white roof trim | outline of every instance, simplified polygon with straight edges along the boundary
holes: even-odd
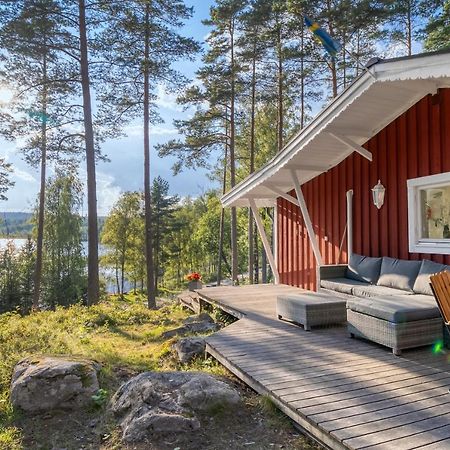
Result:
[[[436,92],[439,87],[450,87],[450,52],[419,55],[413,57],[382,61],[370,67],[345,90],[317,115],[315,119],[290,140],[280,152],[259,170],[245,179],[222,197],[221,201],[224,206],[248,206],[248,199],[255,199],[257,206],[272,206],[278,196],[269,186],[277,186],[285,192],[295,187],[289,184],[290,178],[281,174],[287,169],[298,170],[300,183],[303,184],[337,165],[354,151],[427,94]],[[352,148],[330,136],[330,132],[347,140],[351,135]],[[366,114],[372,114],[374,121],[364,120]],[[360,123],[355,123],[355,117],[360,119]]]

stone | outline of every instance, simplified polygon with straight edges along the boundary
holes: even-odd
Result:
[[[171,338],[175,336],[180,336],[185,335],[190,333],[194,334],[215,332],[220,328],[207,313],[202,313],[200,314],[191,316],[184,320],[184,325],[175,329],[166,331],[162,335],[163,338]]]
[[[120,387],[111,400],[110,409],[119,419],[120,426],[122,430],[122,439],[126,442],[136,442],[164,435],[193,432],[201,427],[200,421],[196,414],[215,409],[237,404],[240,400],[239,393],[225,383],[208,374],[189,372],[145,372],[131,379]],[[199,391],[194,393],[194,389]]]
[[[240,397],[237,391],[225,383],[211,376],[196,376],[180,387],[179,402],[182,406],[186,406],[195,411],[200,412],[215,412],[235,406],[240,403]]]
[[[188,338],[183,338],[174,344],[174,348],[177,353],[178,358],[180,362],[185,363],[189,362],[196,357],[204,354],[206,346],[205,338],[200,337],[186,337]]]
[[[68,357],[48,357],[29,357],[22,360],[15,366],[12,377],[11,386],[11,401],[14,407],[29,413],[47,412],[57,409],[72,410],[84,407],[92,403],[92,397],[99,389],[97,374],[100,368],[99,364],[93,361]]]

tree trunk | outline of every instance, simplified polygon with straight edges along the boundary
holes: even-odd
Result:
[[[219,233],[219,245],[217,267],[217,286],[220,286],[222,277],[222,259],[223,249],[224,233],[225,215],[225,211],[222,206],[220,218]],[[228,138],[226,138],[224,157],[223,177],[222,190],[222,194],[225,194],[226,190],[227,176],[227,170],[228,148]],[[226,136],[227,134],[228,127],[226,122]]]
[[[277,138],[277,151],[280,152],[283,147],[283,128],[284,124],[283,107],[283,60],[282,53],[281,30],[281,24],[278,29],[277,38],[278,69],[278,75],[277,73],[278,83],[278,103]]]
[[[255,283],[259,284],[259,251],[258,236],[258,232],[256,228],[256,224],[253,232],[254,236],[255,259],[254,275]]]
[[[145,28],[144,69],[144,199],[145,221],[146,255],[147,297],[148,308],[152,309],[156,309],[156,297],[154,281],[153,250],[152,245],[151,191],[150,180],[150,125],[150,91],[149,80],[150,76],[149,72],[150,34],[150,6],[147,1],[145,15]]]
[[[412,19],[411,2],[408,2],[407,19],[407,44],[408,56],[412,56]]]
[[[252,70],[251,95],[251,107],[250,140],[250,165],[249,170],[250,174],[254,172],[255,168],[255,120],[256,98],[256,50],[257,45],[255,41],[253,47]],[[248,275],[250,284],[253,284],[254,280],[253,274],[255,261],[254,260],[254,239],[253,235],[254,227],[254,222],[252,212],[250,208],[248,208],[248,244],[249,242],[248,251]]]
[[[230,23],[230,33],[231,47],[230,51],[231,67],[231,82],[230,105],[230,146],[229,144],[230,152],[230,185],[232,189],[236,183],[236,175],[235,171],[236,167],[235,162],[235,68],[234,45],[234,19],[232,19]],[[238,259],[237,236],[237,214],[236,207],[231,207],[231,244],[232,262],[231,266],[232,284],[238,284]]]
[[[262,247],[261,250],[261,274],[262,282],[263,284],[267,283],[267,256],[264,247]]]
[[[45,209],[46,172],[47,142],[47,99],[48,95],[47,76],[47,58],[46,37],[44,34],[43,76],[42,105],[41,144],[41,160],[40,183],[39,201],[38,210],[37,243],[36,244],[36,260],[34,278],[34,289],[32,303],[32,310],[39,310],[40,298],[40,291],[42,276],[43,248],[44,221]]]
[[[85,10],[85,0],[79,0],[79,20],[80,54],[81,84],[82,82],[83,107],[85,138],[86,154],[87,176],[88,218],[88,277],[87,300],[88,306],[97,303],[99,298],[99,279],[98,256],[98,234],[97,211],[96,182],[96,173],[95,150],[90,90],[90,84],[88,60],[88,51]]]
[[[122,300],[124,296],[124,290],[125,272],[125,253],[123,253],[121,259],[121,296]]]
[[[305,124],[305,87],[304,64],[304,26],[301,29],[301,49],[300,72],[301,72],[300,79],[300,100],[301,104],[300,107],[301,111],[300,122],[300,128],[303,129]]]
[[[335,58],[333,57],[330,62],[329,67],[331,72],[332,94],[333,98],[337,97],[338,93],[337,76],[337,70]],[[328,17],[332,16],[331,15],[332,9],[332,5],[331,0],[327,0],[327,9]],[[328,20],[329,32],[331,38],[334,38],[334,30],[330,19]]]

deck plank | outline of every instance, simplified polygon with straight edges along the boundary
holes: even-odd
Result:
[[[433,355],[429,349],[406,350],[401,358],[393,356],[389,349],[361,340],[349,339],[343,326],[313,329],[310,333],[300,327],[276,319],[276,296],[282,294],[302,294],[301,289],[283,285],[254,285],[252,286],[207,288],[198,292],[203,300],[235,314],[240,320],[207,338],[207,350],[230,370],[260,393],[270,396],[277,406],[305,429],[307,433],[333,449],[352,449],[397,450],[417,448],[450,450],[450,366],[447,354]]]

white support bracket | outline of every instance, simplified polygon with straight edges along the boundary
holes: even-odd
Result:
[[[285,199],[290,202],[299,207],[300,205],[297,199],[289,194],[288,194],[284,192],[280,189],[273,185],[269,184],[265,183],[267,184],[264,184],[264,187],[270,190],[277,195]]]
[[[358,153],[365,158],[370,161],[372,161],[372,153],[367,150],[350,139],[344,136],[339,135],[332,132],[328,133],[337,140],[350,148]]]
[[[308,234],[310,241],[315,257],[317,265],[320,266],[322,265],[322,258],[320,252],[319,247],[314,231],[310,217],[304,197],[295,170],[291,170],[291,175],[294,185],[299,205]]]
[[[254,199],[249,199],[249,205],[252,211],[253,216],[264,247],[274,278],[275,284],[279,284],[280,282],[279,273],[276,264],[263,224],[257,207]]]

